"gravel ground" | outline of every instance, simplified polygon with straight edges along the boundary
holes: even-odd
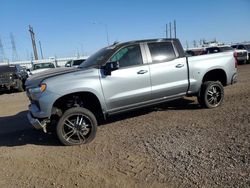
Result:
[[[238,68],[239,76],[237,84],[225,88],[225,101],[221,107],[214,109],[200,109],[195,98],[186,98],[152,108],[145,109],[111,118],[105,125],[99,126],[97,136],[93,142],[87,145],[68,147],[60,146],[59,141],[50,134],[44,134],[40,131],[34,130],[26,119],[27,107],[29,102],[24,93],[6,94],[0,95],[0,187],[250,187],[250,65],[243,65]]]

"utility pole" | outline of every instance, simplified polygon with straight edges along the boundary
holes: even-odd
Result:
[[[41,41],[39,41],[40,52],[41,54],[41,58],[44,59],[43,54],[42,48],[41,45]]]
[[[4,62],[5,58],[5,55],[3,46],[1,38],[0,39],[0,62]]]
[[[195,40],[193,42],[193,46],[196,47],[197,47],[197,44]]]
[[[108,27],[107,24],[104,24],[105,26],[106,35],[107,39],[107,44],[109,45],[110,44],[109,39]]]
[[[34,53],[34,56],[35,60],[38,60],[38,56],[37,51],[35,40],[35,32],[34,34],[33,29],[29,24],[29,30],[31,37],[32,45]]]
[[[189,47],[188,42],[186,39],[186,45],[187,51]]]
[[[12,48],[12,61],[17,61],[18,60],[17,49],[16,51],[16,46],[13,34],[11,33],[10,32],[10,36]]]
[[[168,24],[166,24],[166,38],[168,38]]]
[[[170,38],[172,38],[172,29],[171,22],[169,23],[170,27],[169,25],[170,29]]]
[[[174,19],[174,36],[176,39],[176,21]]]

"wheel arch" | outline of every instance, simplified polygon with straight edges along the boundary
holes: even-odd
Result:
[[[204,75],[202,79],[202,84],[206,82],[207,81],[220,81],[224,87],[225,86],[227,85],[227,77],[226,73],[223,69],[219,68],[211,70],[210,70],[204,74]]]
[[[92,112],[95,116],[99,117],[106,118],[105,113],[105,108],[101,102],[100,98],[92,92],[88,91],[83,91],[85,92],[80,91],[78,92],[76,92],[65,94],[57,98],[54,102],[52,106],[52,110],[51,114],[53,115],[57,114],[56,110],[59,109],[63,112],[72,107],[74,107],[78,106],[86,108]]]

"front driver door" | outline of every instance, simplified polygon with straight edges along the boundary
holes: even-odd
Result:
[[[151,87],[149,69],[148,64],[144,64],[143,57],[144,52],[142,46],[138,44],[135,44],[124,47],[120,49],[111,57],[109,61],[118,61],[120,66],[118,70],[112,71],[111,75],[104,75],[102,70],[101,73],[101,82],[106,103],[108,110],[110,113],[126,109],[127,108],[135,107],[139,104],[150,99],[151,95]]]

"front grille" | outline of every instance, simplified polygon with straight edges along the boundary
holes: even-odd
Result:
[[[238,57],[242,57],[247,56],[247,52],[238,52],[237,55]]]
[[[0,84],[4,84],[9,83],[11,82],[10,75],[8,74],[0,74]]]

